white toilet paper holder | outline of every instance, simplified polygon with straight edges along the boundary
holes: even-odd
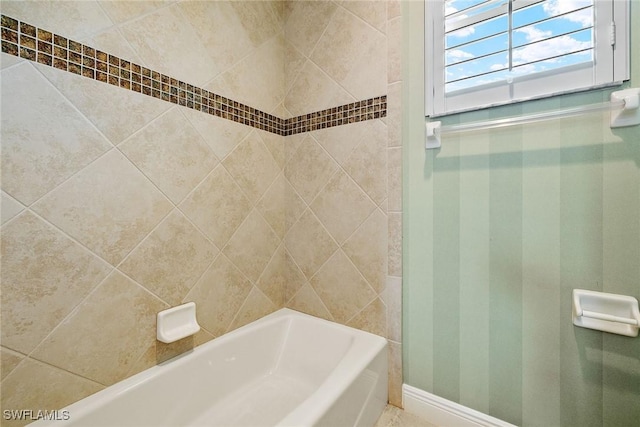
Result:
[[[573,324],[580,327],[603,331],[637,338],[640,327],[640,312],[638,302],[636,298],[630,296],[578,289],[573,289]]]

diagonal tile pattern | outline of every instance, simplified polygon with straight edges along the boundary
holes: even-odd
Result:
[[[112,147],[110,143],[63,97],[52,86],[31,64],[25,62],[2,72],[2,154],[1,162],[3,190],[25,205],[31,204]],[[51,111],[65,117],[64,122],[58,121]]]
[[[36,212],[115,266],[150,232],[171,209],[171,203],[118,151],[112,150],[47,195],[32,207]]]
[[[252,205],[236,182],[222,165],[218,165],[208,177],[181,203],[180,208],[191,221],[219,248],[223,248],[239,226],[250,212]]]
[[[211,149],[184,117],[178,109],[171,109],[123,142],[118,147],[134,165],[138,167],[170,200],[177,204],[216,166],[218,160]]]
[[[218,249],[177,210],[174,210],[124,261],[119,267],[120,270],[171,305],[178,305],[210,264],[218,253]]]
[[[71,372],[76,372],[83,376],[101,384],[110,385],[125,378],[130,366],[140,355],[149,344],[155,340],[155,314],[169,306],[120,273],[114,272],[60,325],[34,350],[33,357]],[[77,343],[70,347],[69,342]]]
[[[110,269],[107,264],[62,233],[50,226],[30,212],[25,212],[2,228],[1,239],[2,298],[1,313],[3,322],[2,333],[2,345],[28,355],[49,332],[106,277]]]

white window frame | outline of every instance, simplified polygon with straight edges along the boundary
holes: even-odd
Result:
[[[609,86],[618,85],[629,78],[630,71],[629,44],[630,0],[595,0],[594,45],[594,64],[584,64],[517,77],[509,80],[458,91],[447,96],[445,92],[444,0],[425,0],[425,69],[426,75],[425,116],[434,117],[530,100]]]

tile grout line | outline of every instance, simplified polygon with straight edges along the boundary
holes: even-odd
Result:
[[[288,136],[300,133],[384,117],[387,115],[387,95],[375,97],[286,119],[281,118],[176,79],[118,57],[20,21],[5,15],[1,15],[1,50],[5,53],[98,81],[109,84],[189,108],[283,136]]]

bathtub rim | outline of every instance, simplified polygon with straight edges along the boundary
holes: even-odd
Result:
[[[362,371],[383,351],[388,348],[387,338],[335,322],[317,317],[288,308],[283,308],[213,339],[192,349],[108,386],[93,394],[59,409],[69,411],[74,419],[83,417],[100,408],[105,404],[135,388],[143,385],[165,371],[177,369],[186,364],[193,358],[213,347],[222,345],[226,342],[250,333],[259,325],[267,326],[287,318],[301,318],[321,323],[326,326],[349,333],[355,338],[346,353],[335,368],[308,397],[276,424],[276,426],[315,424],[341,396]],[[35,427],[55,427],[65,424],[65,421],[39,420],[27,425]]]

